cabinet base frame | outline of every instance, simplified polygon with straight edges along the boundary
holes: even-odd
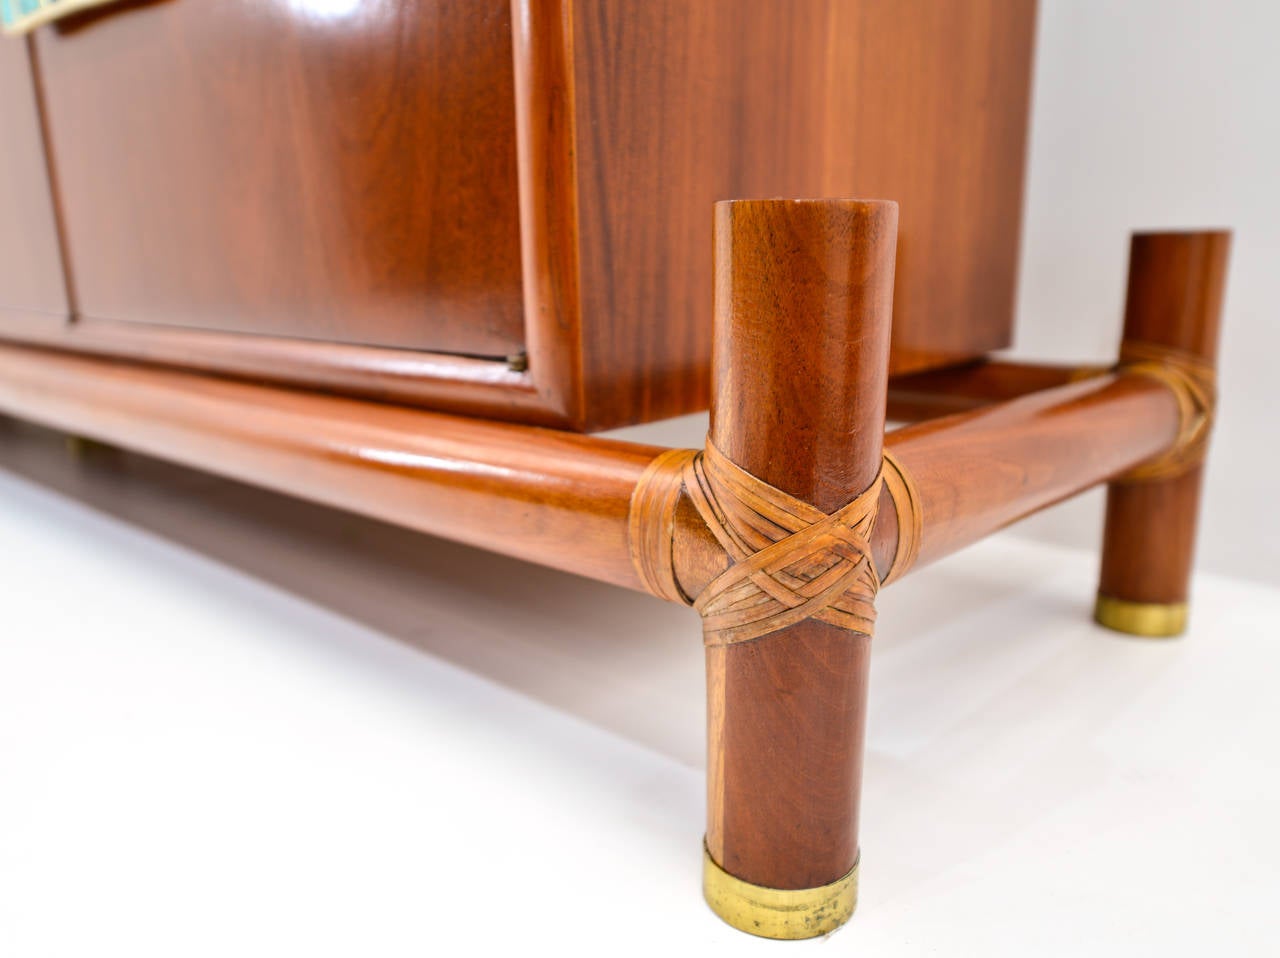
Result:
[[[1184,628],[1201,470],[1134,480],[1134,468],[1162,458],[1187,435],[1187,403],[1171,383],[1126,367],[1087,369],[987,362],[886,385],[887,315],[876,291],[892,285],[892,260],[883,261],[884,208],[819,203],[798,214],[799,204],[770,200],[720,224],[733,238],[719,254],[755,267],[723,273],[740,284],[718,292],[716,381],[735,384],[730,402],[713,409],[713,436],[736,464],[780,463],[766,481],[827,514],[880,482],[881,445],[910,483],[914,511],[904,509],[886,483],[866,540],[866,558],[881,580],[897,564],[904,515],[918,515],[915,564],[940,559],[1009,523],[1103,482],[1112,482],[1097,619],[1108,627],[1143,635],[1172,635]],[[633,496],[651,464],[668,450],[535,427],[482,420],[138,365],[49,348],[0,344],[0,411],[72,433],[644,592],[646,580],[633,563]],[[780,938],[825,934],[853,913],[857,879],[856,811],[869,634],[810,619],[776,633],[708,649],[711,761],[706,874],[708,900],[731,925]],[[1204,232],[1137,235],[1132,250],[1125,339],[1181,351],[1213,365],[1229,235]],[[692,597],[734,563],[685,496],[677,496],[644,527],[667,550],[676,591]],[[791,325],[772,352],[753,337],[761,306],[784,311],[790,324],[812,321],[814,340]],[[811,299],[832,293],[805,273],[816,263],[839,272],[842,292],[814,317]],[[841,259],[798,256],[798,247],[837,249],[850,228],[862,239]],[[796,776],[770,774],[779,758],[753,754],[771,744],[780,754],[813,748],[791,761]],[[924,420],[883,435],[886,392],[889,408]],[[776,402],[753,408],[742,399],[772,390]],[[784,225],[789,243],[771,242]],[[810,404],[815,388],[830,401]]]

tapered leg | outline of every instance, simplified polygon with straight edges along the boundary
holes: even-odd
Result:
[[[1178,448],[1109,485],[1101,573],[1095,619],[1105,626],[1126,633],[1149,636],[1172,636],[1184,631],[1203,468],[1201,463],[1212,418],[1219,323],[1230,237],[1226,232],[1136,234],[1131,245],[1128,292],[1121,354],[1123,362],[1136,363],[1159,374],[1162,366],[1172,385],[1179,388],[1188,424]]]
[[[716,209],[716,325],[712,416],[708,452],[705,513],[713,519],[741,569],[755,561],[759,569],[724,584],[719,598],[699,597],[707,648],[709,764],[705,891],[712,908],[734,927],[772,938],[804,938],[831,932],[851,915],[856,899],[858,809],[874,580],[863,537],[875,515],[862,507],[877,500],[882,455],[897,209],[891,202],[779,201],[722,202]],[[774,529],[755,493],[802,517],[785,530]],[[733,494],[734,466],[770,487]],[[788,539],[786,533],[833,512],[840,514],[817,535],[811,530]],[[772,542],[780,555],[772,564],[744,556]],[[752,618],[767,604],[773,618]]]

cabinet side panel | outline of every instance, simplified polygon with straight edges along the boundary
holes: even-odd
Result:
[[[27,45],[20,40],[0,39],[0,308],[66,316],[68,308],[54,210],[44,155],[36,95]]]
[[[592,427],[669,417],[708,403],[712,280],[711,210],[715,200],[756,197],[858,197],[896,200],[901,216],[891,365],[894,374],[951,363],[1007,345],[1011,335],[1035,11],[1034,0],[975,0],[966,4],[912,0],[702,0],[694,5],[674,0],[577,0],[574,13],[584,370]]]
[[[829,64],[833,77],[826,114],[830,134],[824,159],[829,191],[896,199],[901,209],[891,370],[898,374],[947,365],[1010,345],[1012,339],[1035,27],[1035,0],[970,0],[964,3],[941,3],[930,0],[871,0],[833,6],[830,36],[857,39],[857,48],[847,48]]]

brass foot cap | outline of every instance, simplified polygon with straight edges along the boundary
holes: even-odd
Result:
[[[1170,637],[1179,635],[1185,631],[1188,617],[1188,607],[1185,602],[1167,604],[1130,602],[1099,594],[1095,605],[1094,618],[1100,624],[1118,632],[1147,637]]]
[[[750,884],[726,872],[714,861],[704,845],[704,896],[711,909],[732,927],[765,938],[788,940],[806,939],[829,934],[849,919],[856,907],[858,880],[858,863],[843,877],[827,885],[799,890],[777,889]]]

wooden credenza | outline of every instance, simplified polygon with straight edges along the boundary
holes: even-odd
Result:
[[[708,821],[704,852],[704,897],[734,927],[778,939],[825,935],[853,913],[859,877],[858,804],[870,647],[878,589],[1020,518],[1105,481],[1110,484],[1096,620],[1119,632],[1168,637],[1185,629],[1202,464],[1216,408],[1215,359],[1230,234],[1189,231],[1134,236],[1120,361],[1091,368],[988,360],[1011,336],[1035,9],[1029,0],[120,0],[0,43],[0,412],[692,606],[701,614],[708,675]],[[667,449],[582,434],[709,408],[710,428],[703,450]],[[885,435],[887,416],[913,424]]]
[[[1018,240],[1034,19],[1030,0],[938,4],[928,0],[699,0],[698,4],[628,0],[407,0],[395,3],[355,1],[163,0],[109,5],[0,45],[6,141],[0,207],[0,284],[0,335],[98,353],[499,418],[591,431],[705,408],[709,398],[712,203],[739,197],[870,196],[895,198],[901,210],[892,367],[895,374],[953,363],[1009,344]]]

